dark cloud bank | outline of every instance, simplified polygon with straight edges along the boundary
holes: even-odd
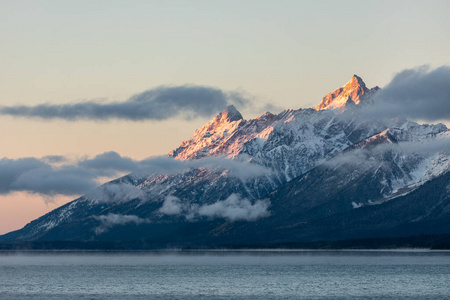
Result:
[[[187,171],[193,168],[204,168],[214,171],[228,170],[232,176],[245,180],[250,177],[268,174],[271,172],[263,167],[252,164],[247,161],[233,160],[219,157],[215,158],[208,158],[192,161],[181,161],[166,157],[154,157],[138,161],[128,157],[124,157],[115,152],[106,152],[91,158],[84,158],[75,162],[70,162],[67,158],[60,156],[47,156],[42,158],[0,159],[0,194],[8,194],[13,192],[22,191],[49,196],[62,195],[79,195],[87,193],[99,201],[107,201],[118,198],[138,198],[143,196],[142,192],[131,186],[106,185],[99,189],[93,190],[99,185],[98,180],[103,177],[110,177],[115,178],[123,174],[133,172],[138,175],[148,175],[153,173],[170,174]]]
[[[391,82],[381,90],[375,94],[373,106],[369,106],[364,110],[369,116],[378,117],[395,117],[400,115],[412,119],[428,121],[450,120],[450,66],[443,66],[432,70],[426,66],[405,70],[395,75]]]
[[[198,117],[209,117],[224,109],[230,104],[234,104],[240,107],[245,107],[249,105],[251,101],[240,92],[225,92],[216,88],[200,86],[184,85],[186,86],[164,87],[160,87],[148,90],[134,96],[123,102],[116,102],[110,103],[98,101],[89,101],[71,104],[41,104],[33,106],[18,106],[0,107],[0,114],[14,116],[38,118],[47,120],[54,119],[62,119],[70,121],[83,120],[87,120],[106,121],[112,119],[118,119],[134,121],[151,120],[162,120],[179,117],[179,118],[190,119]]]
[[[96,186],[95,180],[96,174],[88,170],[74,166],[54,167],[44,159],[30,158],[17,159],[15,160],[5,158],[0,160],[0,194],[6,194],[17,191],[26,191],[50,196],[59,194],[66,195],[74,195],[78,194],[82,191],[88,191]]]

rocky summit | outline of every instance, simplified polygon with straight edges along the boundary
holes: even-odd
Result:
[[[146,248],[189,247],[217,247],[266,246],[308,243],[319,241],[360,240],[450,234],[450,152],[449,148],[450,132],[444,124],[419,124],[400,116],[393,118],[369,118],[360,113],[374,101],[372,97],[380,88],[368,89],[361,78],[354,75],[348,83],[325,96],[316,108],[286,110],[276,114],[268,112],[254,119],[246,120],[234,106],[227,107],[166,156],[168,160],[183,162],[183,168],[176,172],[155,172],[150,169],[130,174],[101,186],[97,189],[31,222],[23,228],[0,237],[2,241],[19,242],[138,242]]]
[[[326,95],[315,109],[318,110],[339,109],[341,112],[345,110],[347,106],[355,104],[358,105],[362,102],[364,103],[364,99],[369,99],[372,94],[376,92],[379,88],[377,86],[371,89],[367,88],[363,80],[357,75],[353,75],[349,82],[343,86],[331,92]]]

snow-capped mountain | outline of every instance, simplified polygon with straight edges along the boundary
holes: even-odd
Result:
[[[210,241],[226,237],[232,244],[246,239],[241,234],[252,234],[258,231],[260,235],[276,239],[275,228],[287,228],[285,240],[291,235],[312,239],[312,235],[304,235],[293,232],[303,220],[317,220],[371,207],[380,207],[423,188],[430,181],[443,176],[450,170],[449,152],[440,143],[445,144],[450,139],[449,131],[443,124],[423,125],[407,120],[401,116],[393,119],[372,119],[358,115],[363,106],[370,105],[371,97],[379,88],[368,89],[360,77],[354,75],[347,84],[324,97],[316,109],[287,110],[277,114],[267,113],[247,121],[234,106],[229,106],[196,131],[193,136],[167,155],[171,158],[191,164],[189,169],[169,174],[156,174],[151,171],[131,174],[106,184],[94,191],[33,221],[22,229],[3,236],[3,240],[134,240],[147,240],[161,246]],[[239,223],[243,232],[236,232]],[[232,240],[239,235],[239,240]]]
[[[371,89],[368,89],[362,79],[358,75],[353,75],[351,79],[348,83],[325,96],[316,108],[316,110],[322,110],[337,109],[341,111],[345,110],[347,106],[358,105],[370,100],[370,96],[374,94],[380,88],[377,86]]]

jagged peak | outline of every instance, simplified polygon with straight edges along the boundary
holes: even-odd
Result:
[[[263,114],[255,118],[257,120],[261,120],[271,118],[275,116],[275,115],[268,111]]]
[[[189,140],[183,141],[179,147],[168,154],[171,157],[176,157],[180,159],[188,159],[202,157],[202,153],[196,153],[201,149],[211,148],[210,150],[215,147],[211,146],[216,144],[217,140],[227,140],[227,138],[245,122],[241,114],[234,105],[229,105],[222,111],[217,114],[214,118],[204,125],[196,130],[193,136]],[[189,146],[192,147],[191,151],[182,152]]]
[[[360,86],[365,88],[366,86],[362,78],[355,74],[351,77],[351,78],[349,82],[348,81],[344,87],[352,88],[350,87]]]
[[[234,105],[228,105],[224,110],[220,112],[213,118],[212,122],[217,123],[228,123],[230,122],[242,120],[243,118],[241,114],[236,108]]]
[[[231,123],[234,122],[243,120],[242,114],[238,111],[234,105],[228,105],[224,110],[220,112],[210,121],[200,128],[196,130],[195,136],[200,133],[202,135],[206,133],[210,134],[218,128],[220,127],[227,126]]]
[[[344,111],[348,105],[350,101],[357,105],[360,104],[360,100],[363,95],[367,94],[370,90],[366,86],[362,78],[355,74],[354,74],[348,82],[344,86],[340,87],[326,95],[315,109],[320,110],[339,109],[340,111]]]
[[[218,114],[218,117],[220,114],[221,119],[225,119],[230,122],[235,121],[237,121],[243,119],[242,115],[241,114],[236,108],[234,105],[228,105],[223,111]]]

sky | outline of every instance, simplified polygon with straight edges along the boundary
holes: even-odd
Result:
[[[426,65],[432,69],[450,65],[450,1],[444,1],[241,1],[83,1],[8,1],[0,0],[0,107],[37,107],[48,114],[67,113],[62,106],[86,103],[90,114],[97,117],[38,118],[28,115],[0,114],[0,158],[8,159],[0,168],[5,168],[23,158],[62,157],[87,164],[99,154],[118,155],[121,161],[138,163],[149,157],[166,154],[192,135],[195,130],[211,118],[225,102],[235,104],[245,118],[252,118],[268,109],[275,113],[284,109],[316,106],[324,95],[347,82],[353,74],[360,75],[369,87],[377,85],[383,88],[398,74],[404,70]],[[0,185],[0,234],[19,228],[34,219],[76,197],[56,192],[51,196],[33,193],[23,187],[2,193]],[[166,94],[197,95],[202,99],[215,99],[209,107],[192,102],[190,107],[203,107],[202,110],[186,108],[179,102],[164,106]],[[123,112],[122,102],[134,105],[127,116],[98,117],[97,105],[112,103],[107,109]],[[136,103],[158,103],[157,115],[136,117],[141,111]],[[87,176],[93,176],[100,181],[116,176],[120,173],[99,174],[93,166]],[[36,163],[20,160],[21,167]],[[65,175],[79,171],[65,170]],[[131,169],[122,168],[123,174]]]

